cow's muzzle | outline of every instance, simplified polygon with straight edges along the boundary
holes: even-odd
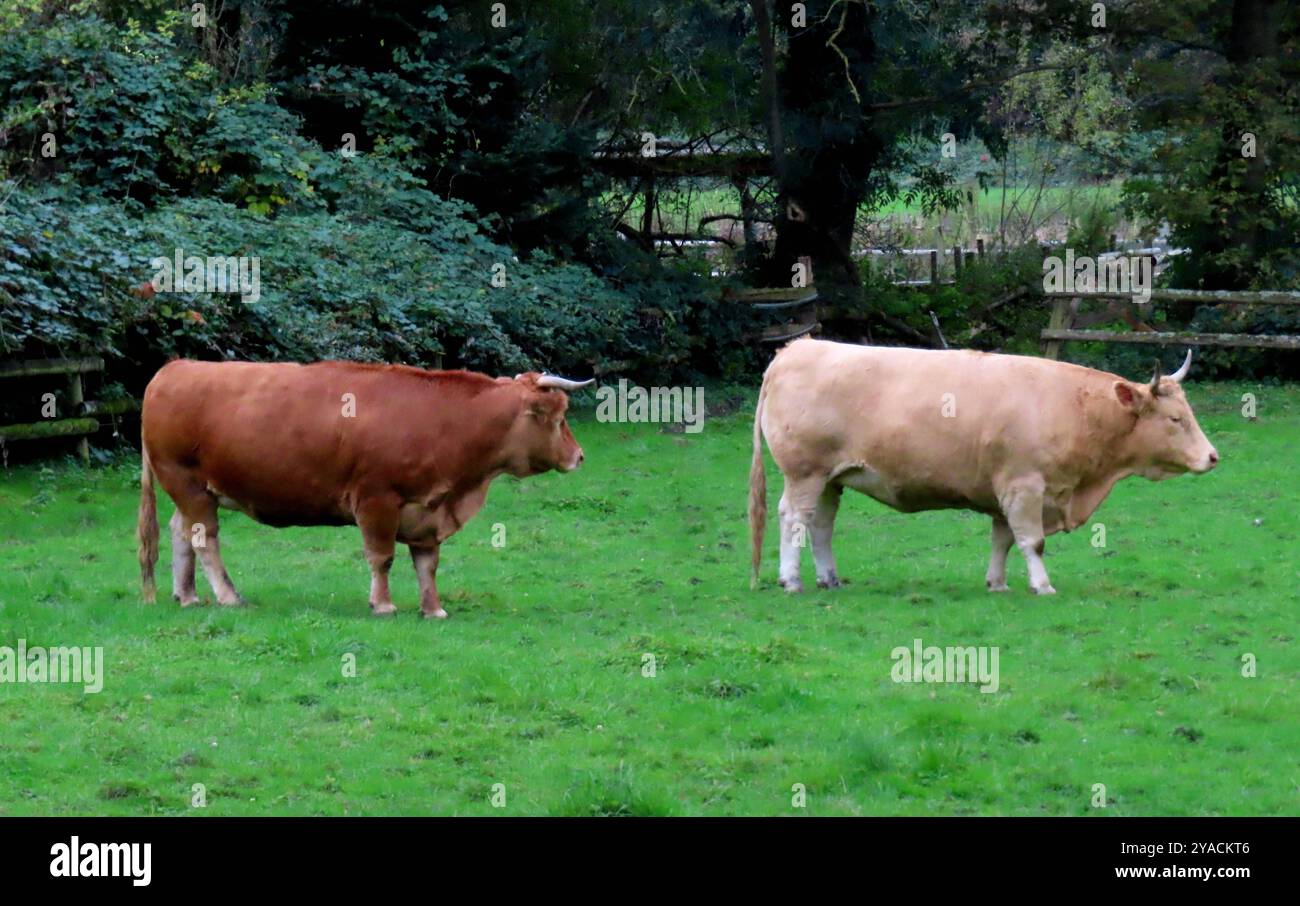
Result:
[[[1211,447],[1209,451],[1189,470],[1196,474],[1204,474],[1215,468],[1219,461],[1219,455],[1216,449]]]

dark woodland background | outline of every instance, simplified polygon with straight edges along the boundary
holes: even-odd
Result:
[[[993,305],[1015,286],[1041,281],[1042,245],[1006,239],[952,284],[921,293],[884,279],[857,241],[880,213],[903,205],[933,219],[972,203],[1006,175],[1043,186],[1113,184],[1115,201],[1070,218],[1068,242],[1079,253],[1104,249],[1119,217],[1184,249],[1161,278],[1176,288],[1300,289],[1300,11],[1284,0],[1185,0],[1112,4],[1100,29],[1090,4],[1060,0],[770,3],[765,0],[510,0],[501,19],[490,2],[432,4],[394,0],[218,0],[196,28],[192,5],[152,0],[8,0],[0,11],[0,359],[100,354],[109,362],[102,396],[134,394],[167,357],[383,360],[508,372],[534,366],[580,377],[616,372],[649,380],[752,380],[772,348],[750,340],[758,315],[726,297],[728,287],[789,285],[792,262],[809,259],[821,297],[840,313],[827,333],[881,343],[932,344],[936,318],[953,344],[1031,352],[1047,312],[1040,304]],[[141,293],[153,257],[186,254],[260,256],[262,301],[244,306],[235,295]],[[1160,316],[1201,330],[1296,331],[1287,311],[1181,306]],[[1198,376],[1295,377],[1294,355],[1220,349],[1202,356]],[[668,216],[667,205],[704,189],[725,194],[743,235],[723,242],[711,231],[720,218]],[[1151,352],[1110,348],[1096,352],[1109,367],[1146,369]],[[964,150],[952,161],[938,153],[945,132]],[[657,139],[660,157],[641,156],[646,132]],[[1255,135],[1256,155],[1242,156],[1242,133]],[[490,283],[496,263],[507,264],[504,288]],[[685,240],[708,237],[709,254]],[[340,151],[355,136],[355,157]]]

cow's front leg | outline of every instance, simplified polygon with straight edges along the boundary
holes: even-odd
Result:
[[[421,613],[424,618],[446,619],[447,612],[442,608],[436,587],[436,572],[439,560],[439,545],[434,543],[427,546],[410,545],[410,552],[419,583],[421,598]]]
[[[1008,524],[1027,563],[1031,589],[1038,594],[1054,594],[1055,590],[1051,584],[1041,556],[1044,550],[1045,540],[1043,525],[1043,502],[1042,483],[1023,484],[1009,489],[1000,501]]]
[[[989,591],[1000,592],[1009,590],[1006,580],[1006,563],[1009,550],[1015,539],[1013,532],[1003,516],[999,514],[992,517],[990,561],[986,575],[986,585]]]
[[[357,523],[362,533],[365,555],[371,571],[370,608],[375,615],[389,615],[395,613],[396,608],[391,599],[388,576],[393,563],[399,517],[399,507],[397,501],[372,500],[362,504],[357,513]]]

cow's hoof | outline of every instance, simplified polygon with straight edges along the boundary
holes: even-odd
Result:
[[[1006,592],[1010,590],[1009,585],[1004,581],[995,584],[992,580],[986,580],[986,587],[989,592]]]
[[[449,616],[446,611],[440,608],[438,610],[430,611],[421,611],[421,614],[424,619],[445,619]]]
[[[1051,595],[1056,594],[1056,590],[1050,584],[1039,587],[1031,587],[1031,589],[1035,594],[1042,595]]]
[[[793,594],[803,592],[803,586],[801,581],[797,579],[790,580],[782,579],[778,582],[787,592]]]
[[[819,588],[827,589],[832,588],[839,588],[844,584],[844,580],[840,579],[836,574],[832,573],[827,578],[818,578],[816,583]]]
[[[241,596],[236,595],[235,597],[224,600],[218,600],[218,605],[225,607],[239,607],[244,606],[245,602]]]
[[[370,608],[374,616],[387,616],[396,613],[397,609],[395,605],[390,602],[381,604],[370,603]]]
[[[186,608],[198,605],[199,603],[199,599],[197,595],[187,598],[183,598],[179,595],[173,594],[173,599],[178,602],[182,608]]]

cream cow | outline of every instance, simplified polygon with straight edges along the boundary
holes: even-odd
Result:
[[[767,506],[761,443],[765,440],[786,481],[780,503],[780,582],[789,592],[801,591],[800,556],[805,536],[811,541],[819,587],[840,585],[830,540],[843,488],[855,489],[901,512],[954,508],[974,510],[992,517],[992,550],[985,582],[990,591],[1006,591],[1006,557],[1013,541],[1027,560],[1030,589],[1039,594],[1055,593],[1042,560],[1045,536],[1083,525],[1119,480],[1132,474],[1158,480],[1187,472],[1206,473],[1218,463],[1219,455],[1200,428],[1180,386],[1191,364],[1191,351],[1178,372],[1138,384],[1106,372],[1041,358],[978,352],[860,346],[804,338],[783,347],[767,369],[755,413],[749,506],[754,584],[758,577]]]

